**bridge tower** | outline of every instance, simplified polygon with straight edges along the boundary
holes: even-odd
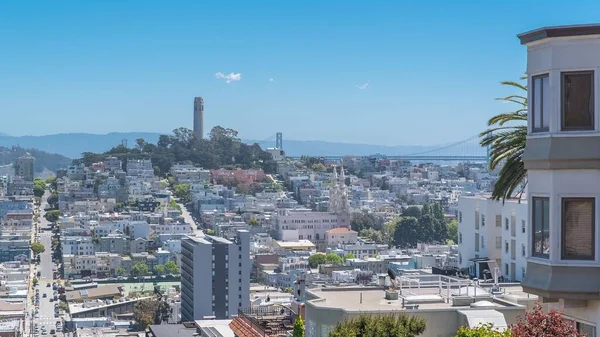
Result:
[[[276,146],[274,146],[278,149],[283,149],[283,137],[281,132],[277,132],[276,135]]]

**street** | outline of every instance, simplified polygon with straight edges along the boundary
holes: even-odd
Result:
[[[181,203],[180,200],[176,200],[181,209],[182,215],[183,218],[185,222],[189,224],[191,228],[191,233],[195,235],[202,236],[204,235],[202,230],[197,228],[197,225],[195,221],[192,216],[187,209],[184,204]]]
[[[38,283],[30,289],[27,305],[28,319],[26,326],[26,334],[33,336],[55,335],[60,331],[62,336],[62,322],[60,318],[55,317],[55,307],[59,302],[54,300],[55,295],[59,295],[53,288],[53,283],[57,281],[53,279],[53,270],[54,264],[52,260],[52,233],[50,230],[50,225],[44,217],[45,212],[44,209],[48,206],[46,201],[50,194],[48,192],[43,196],[39,212],[40,213],[38,227],[34,226],[32,229],[32,237],[36,238],[45,247],[45,251],[40,254],[40,263],[32,269],[32,278],[38,278]],[[61,321],[60,329],[57,329],[57,321]],[[35,303],[32,305],[31,295],[33,295]]]

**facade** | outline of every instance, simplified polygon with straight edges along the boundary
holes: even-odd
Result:
[[[194,136],[198,139],[204,139],[204,103],[202,97],[195,97],[194,99],[193,132]]]
[[[597,287],[600,283],[599,216],[598,207],[600,199],[599,104],[598,74],[600,67],[600,42],[600,25],[586,25],[543,28],[519,35],[520,42],[527,47],[528,107],[528,131],[523,160],[528,173],[530,231],[528,236],[531,246],[527,254],[527,273],[522,283],[524,291],[540,296],[543,301],[557,307],[567,318],[571,319],[580,331],[596,337],[596,330],[600,320],[600,294]]]
[[[477,269],[475,263],[485,258],[494,261],[499,270],[498,277],[502,276],[506,281],[521,281],[526,272],[526,252],[529,246],[527,238],[528,218],[528,206],[526,200],[506,200],[504,204],[500,201],[493,200],[486,196],[460,196],[458,206],[458,227],[459,267],[469,269],[471,276],[482,278],[481,271]],[[489,278],[493,276],[493,270],[490,270]]]
[[[15,170],[15,174],[21,177],[26,181],[33,181],[35,172],[35,158],[28,153],[26,153],[17,159],[14,166]]]
[[[210,318],[223,319],[230,318],[238,313],[238,309],[249,308],[250,271],[251,267],[249,253],[250,233],[245,230],[238,230],[236,239],[228,240],[223,238],[210,236],[187,236],[181,240],[182,257],[181,262],[181,300],[181,321],[190,321]]]

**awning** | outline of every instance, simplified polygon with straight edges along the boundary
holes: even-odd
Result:
[[[502,331],[506,330],[508,326],[505,319],[504,315],[500,312],[496,310],[459,310],[458,313],[463,316],[466,322],[469,327],[474,328],[482,324],[487,324],[491,323],[494,329]]]

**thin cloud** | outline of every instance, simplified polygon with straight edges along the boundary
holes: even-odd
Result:
[[[215,74],[215,76],[217,79],[221,79],[225,80],[226,83],[236,82],[241,80],[242,73],[234,73],[224,74],[220,72],[219,72]]]
[[[361,90],[364,90],[368,88],[370,81],[367,81],[367,82],[361,85],[357,85],[357,88]]]
[[[275,79],[273,78],[269,78],[269,82],[274,83],[275,81]]]

